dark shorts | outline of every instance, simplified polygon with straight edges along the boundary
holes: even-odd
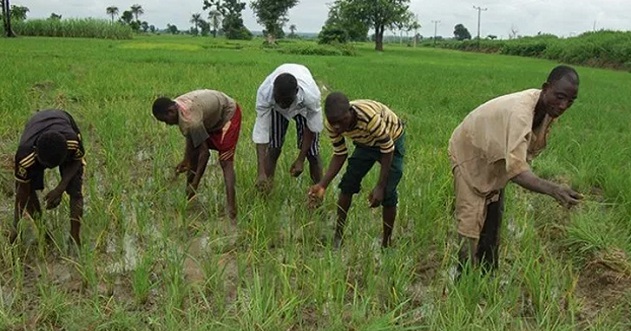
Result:
[[[231,120],[227,122],[221,130],[210,134],[206,141],[210,149],[219,151],[219,161],[233,161],[239,136],[242,116],[240,106],[237,104],[235,112]]]
[[[380,149],[377,147],[372,147],[356,145],[352,154],[348,160],[348,164],[339,186],[342,193],[350,195],[359,193],[361,186],[361,182],[365,176],[375,163],[380,161],[382,156]],[[405,141],[405,132],[395,142],[395,149],[392,163],[389,172],[382,206],[389,207],[398,205],[398,196],[397,187],[402,177],[403,171],[403,160],[405,153],[404,143]]]
[[[70,196],[81,196],[82,194],[83,177],[84,169],[84,164],[82,164],[75,175],[70,181],[67,187],[65,192]],[[40,190],[44,190],[44,170],[38,171],[32,173],[30,182],[32,191]],[[59,171],[62,177],[67,169],[69,164],[63,164],[59,166]]]
[[[280,148],[283,146],[286,133],[290,122],[281,114],[274,110],[272,110],[270,141],[270,148]],[[293,118],[296,123],[297,133],[297,148],[301,149],[304,130],[308,130],[306,117],[298,115]],[[310,156],[314,156],[319,155],[319,133],[316,133],[307,155]]]

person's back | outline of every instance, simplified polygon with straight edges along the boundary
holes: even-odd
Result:
[[[174,100],[180,105],[180,112],[179,123],[182,130],[192,123],[196,123],[203,122],[205,130],[209,133],[221,129],[223,125],[231,119],[236,109],[236,105],[235,101],[224,93],[219,91],[207,89],[202,89],[189,92],[178,97]]]

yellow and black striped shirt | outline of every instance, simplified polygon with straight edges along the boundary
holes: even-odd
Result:
[[[325,121],[325,126],[333,145],[335,155],[344,155],[348,153],[345,141],[345,136],[357,144],[372,147],[378,147],[382,153],[389,153],[394,151],[394,142],[402,135],[404,128],[403,123],[397,115],[385,105],[376,101],[368,100],[356,100],[350,102],[351,106],[351,110],[355,112],[357,120],[355,126],[348,131],[341,134],[335,133],[328,121]]]

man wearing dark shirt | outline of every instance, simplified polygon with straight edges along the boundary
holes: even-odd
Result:
[[[41,215],[41,208],[36,192],[44,189],[44,170],[58,167],[61,175],[61,180],[57,186],[46,194],[44,198],[46,209],[53,209],[59,205],[64,191],[70,196],[70,210],[71,236],[75,243],[80,247],[80,224],[83,212],[82,180],[84,168],[83,158],[85,151],[82,143],[80,131],[71,115],[62,110],[42,110],[34,114],[27,122],[20,140],[15,159],[16,198],[15,206],[14,225],[10,239],[13,243],[17,236],[17,225],[22,216],[25,208],[30,217],[37,217]]]

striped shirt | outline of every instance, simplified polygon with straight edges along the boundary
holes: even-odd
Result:
[[[325,126],[332,142],[335,155],[346,155],[348,152],[345,141],[345,137],[351,139],[355,144],[373,147],[378,147],[383,154],[394,152],[394,142],[402,135],[404,128],[403,123],[397,115],[386,106],[381,103],[370,100],[356,100],[350,102],[351,106],[351,111],[354,111],[357,119],[355,126],[347,131],[340,134],[335,133],[328,121],[325,122]]]
[[[21,137],[18,149],[15,155],[15,178],[18,182],[29,183],[34,173],[45,171],[45,167],[38,162],[35,147],[38,138],[44,133],[50,131],[60,132],[66,139],[68,155],[62,163],[68,162],[74,160],[82,160],[85,153],[79,129],[71,115],[63,110],[42,110],[35,113],[28,121]]]

